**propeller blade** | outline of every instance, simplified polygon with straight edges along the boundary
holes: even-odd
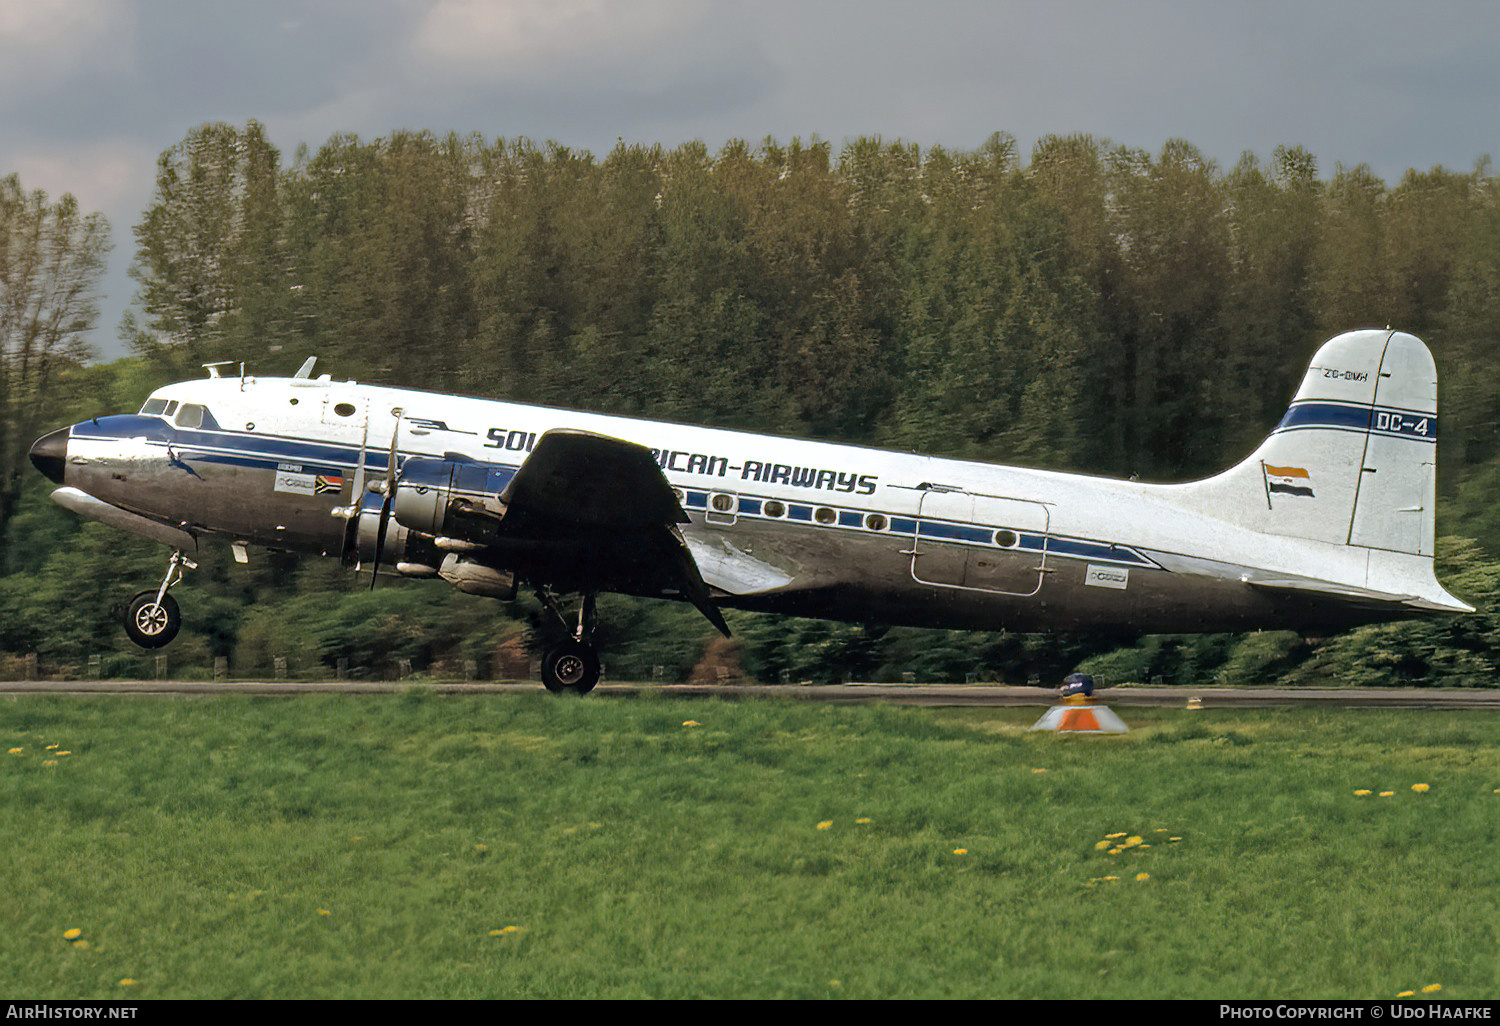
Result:
[[[370,590],[374,590],[386,537],[394,496],[394,489],[390,489],[383,502],[379,516],[374,557],[372,564],[372,576]]]
[[[383,502],[377,526],[376,546],[372,568],[371,590],[374,590],[397,485],[397,447],[400,421],[404,410],[395,408],[391,411],[396,420],[393,429],[387,463]]]

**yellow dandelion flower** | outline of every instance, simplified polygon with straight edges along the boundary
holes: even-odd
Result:
[[[68,750],[62,750],[55,753],[59,756],[67,756],[73,754]]]
[[[1106,882],[1115,882],[1119,880],[1118,876],[1109,875],[1111,876],[1106,876],[1100,879]]]
[[[514,925],[509,925],[501,929],[489,931],[489,936],[505,936],[525,932],[525,928]]]
[[[1122,847],[1128,848],[1143,844],[1143,838],[1139,836],[1131,836],[1123,843]]]
[[[1357,796],[1367,796],[1373,793],[1368,789],[1359,789],[1352,792]]]
[[[817,824],[817,829],[821,831],[832,829],[833,821],[829,820],[830,821],[822,821]]]
[[[1112,847],[1112,843],[1106,839],[1095,843],[1095,850],[1104,850]]]
[[[1167,833],[1169,832],[1167,828],[1156,828],[1154,832],[1159,833]]]
[[[858,824],[868,824],[872,823],[872,818],[868,817],[857,818],[855,822]]]
[[[44,747],[49,751],[57,749],[61,746],[57,744],[51,744]]]
[[[964,855],[968,854],[968,849],[964,848],[959,848],[954,850],[954,855]]]
[[[697,727],[702,725],[698,721],[692,720],[688,720],[683,722],[682,726],[687,727]]]
[[[1047,768],[1034,768],[1030,771],[1034,774],[1039,774],[1048,772]]]
[[[57,760],[53,759],[43,760],[42,765],[45,766],[53,766],[57,765]]]
[[[1429,784],[1424,783],[1413,784],[1411,790],[1418,792],[1425,792],[1430,789]]]
[[[317,914],[325,916],[331,915],[330,911],[325,909],[319,908],[317,910]]]
[[[1423,993],[1431,993],[1439,991],[1442,989],[1442,985],[1437,983],[1427,985],[1421,988]]]
[[[67,929],[63,934],[64,938],[70,941],[78,939],[82,933],[81,929],[75,928]]]
[[[1112,833],[1105,835],[1106,839],[1111,839],[1111,840],[1125,837],[1127,833],[1123,832],[1118,832],[1116,833]]]
[[[1179,836],[1173,836],[1169,838],[1169,842],[1179,842],[1183,839]]]
[[[1144,873],[1138,873],[1135,878],[1137,882],[1144,882],[1150,879],[1150,874],[1142,872]]]
[[[119,986],[134,986],[138,984],[138,981],[132,978],[126,977],[128,978],[122,978],[119,982]]]
[[[1117,855],[1121,853],[1125,850],[1123,847],[1115,847],[1110,849],[1109,854],[1112,855]]]
[[[22,753],[25,749],[22,747],[13,747],[8,750],[8,754],[12,754],[13,755]]]
[[[1393,796],[1395,792],[1393,791],[1383,791],[1378,793],[1380,797],[1386,797]]]
[[[1415,995],[1415,992],[1410,990],[1400,992],[1396,995],[1398,998],[1411,997]]]

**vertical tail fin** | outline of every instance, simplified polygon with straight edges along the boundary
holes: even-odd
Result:
[[[1432,355],[1418,337],[1388,330],[1362,330],[1339,335],[1319,348],[1288,410],[1271,434],[1249,458],[1218,476],[1183,487],[1183,497],[1200,512],[1256,532],[1335,545],[1358,559],[1336,558],[1327,549],[1308,551],[1304,573],[1336,590],[1342,587],[1423,609],[1457,612],[1472,609],[1446,592],[1434,575],[1437,425],[1437,375]]]
[[[1206,512],[1266,533],[1430,557],[1434,550],[1437,408],[1435,363],[1425,345],[1411,334],[1370,330],[1341,334],[1319,348],[1291,405],[1273,432],[1248,459],[1221,475],[1191,486]]]

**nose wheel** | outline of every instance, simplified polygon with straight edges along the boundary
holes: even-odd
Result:
[[[197,565],[177,551],[171,557],[166,575],[157,590],[138,593],[129,603],[124,618],[124,627],[128,636],[137,646],[147,649],[156,649],[168,645],[178,634],[181,624],[181,613],[177,602],[166,592],[181,579],[183,566],[194,570]]]
[[[124,621],[125,632],[137,646],[147,649],[163,648],[174,639],[181,626],[180,608],[174,598],[169,595],[158,596],[157,591],[145,591],[135,596],[128,606]]]

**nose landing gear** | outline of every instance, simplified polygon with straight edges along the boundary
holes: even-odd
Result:
[[[125,632],[135,644],[146,649],[157,649],[169,644],[180,630],[181,616],[178,603],[166,592],[182,579],[182,566],[196,570],[196,564],[176,550],[171,557],[166,575],[158,589],[142,592],[133,597],[127,608],[124,619]]]

